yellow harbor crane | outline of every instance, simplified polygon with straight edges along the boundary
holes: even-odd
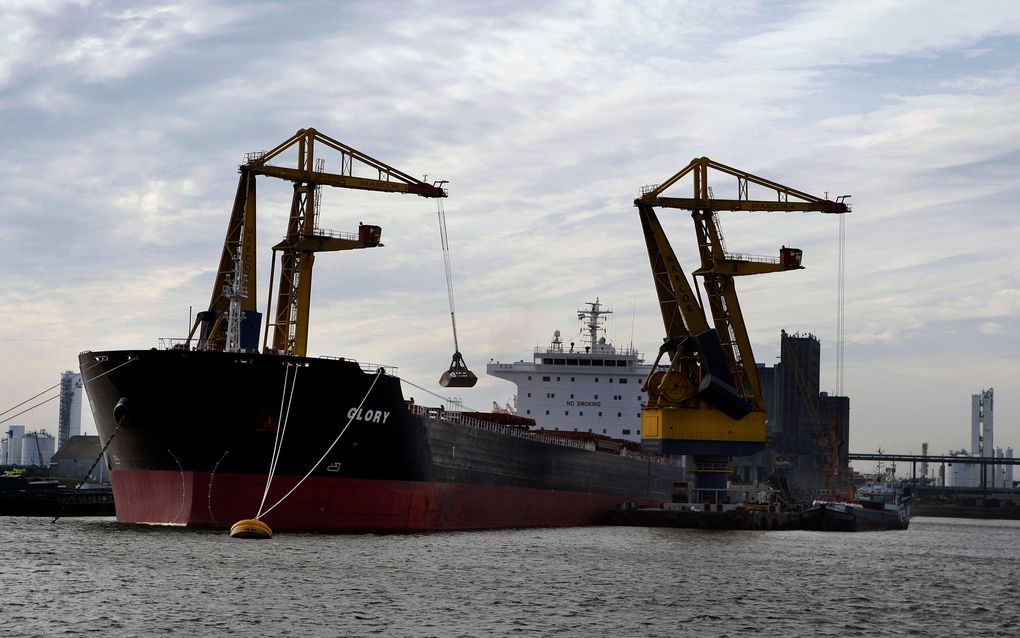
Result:
[[[380,246],[381,227],[361,224],[357,234],[341,233],[320,228],[318,222],[320,186],[417,195],[430,198],[446,198],[447,192],[438,185],[425,183],[311,128],[301,130],[269,151],[249,154],[239,169],[240,177],[208,310],[199,313],[184,347],[190,347],[198,331],[197,348],[210,350],[256,351],[261,317],[256,308],[255,288],[256,260],[256,177],[261,175],[293,182],[293,194],[287,234],[273,249],[272,269],[276,268],[278,254],[280,272],[275,313],[271,311],[273,274],[271,271],[267,320],[261,348],[268,349],[268,328],[273,327],[272,352],[304,357],[307,347],[312,270],[316,253],[367,248]],[[292,168],[269,164],[289,150],[296,149],[297,165]],[[355,175],[355,168],[371,177]],[[334,169],[327,171],[327,157]]]
[[[768,211],[840,213],[850,212],[843,196],[834,201],[819,198],[702,157],[696,159],[660,185],[645,187],[636,201],[666,334],[651,373],[642,388],[649,396],[641,411],[642,449],[657,454],[694,454],[696,487],[703,495],[726,488],[730,457],[751,455],[765,448],[766,439],[766,411],[761,392],[756,365],[734,285],[734,277],[800,269],[802,253],[796,248],[781,247],[778,259],[727,253],[717,215],[721,211]],[[688,280],[655,214],[655,207],[689,210],[694,223],[701,264],[692,276],[701,278],[707,302],[701,299],[700,290]],[[709,170],[736,178],[737,199],[715,199],[709,183]],[[692,197],[670,197],[663,193],[689,176],[693,183]],[[774,200],[750,199],[751,186],[774,194]]]

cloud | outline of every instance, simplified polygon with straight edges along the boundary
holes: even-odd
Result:
[[[856,424],[891,449],[923,436],[915,426],[898,433],[868,431],[895,400],[895,384],[917,370],[898,361],[918,360],[925,371],[965,356],[990,360],[1016,344],[1006,328],[1018,319],[1016,175],[1020,166],[1016,53],[1020,11],[1011,3],[986,3],[980,9],[928,3],[780,4],[739,1],[711,3],[477,4],[101,2],[13,4],[0,19],[0,128],[5,140],[5,171],[0,176],[0,267],[6,276],[0,308],[23,343],[0,376],[3,404],[34,394],[82,348],[152,346],[158,336],[181,336],[189,310],[208,300],[243,153],[270,147],[309,125],[411,174],[451,180],[447,208],[462,349],[475,369],[489,359],[518,360],[558,328],[570,335],[575,307],[595,297],[631,312],[638,349],[654,353],[662,330],[632,201],[641,185],[660,182],[700,155],[812,193],[853,194],[854,211],[847,219],[847,348]],[[313,289],[312,346],[320,351],[395,364],[415,379],[432,380],[448,363],[452,345],[434,203],[420,198],[326,190],[320,216],[323,227],[351,231],[359,221],[383,225],[385,248],[317,258]],[[763,360],[775,353],[779,328],[817,332],[827,353],[834,345],[836,224],[828,215],[730,215],[721,220],[730,250],[772,255],[783,244],[804,248],[807,270],[737,282],[753,342]],[[288,184],[259,182],[260,308],[267,284],[269,247],[282,235],[292,196]],[[945,396],[970,379],[1020,393],[1002,362],[967,379],[950,372],[925,377]],[[696,248],[686,214],[666,211],[661,215],[685,268],[693,271]],[[506,400],[513,386],[484,379],[473,405]],[[962,334],[975,351],[960,352]]]

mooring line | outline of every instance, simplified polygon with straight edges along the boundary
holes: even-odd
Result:
[[[315,470],[327,457],[340,440],[363,406],[377,382],[384,372],[383,368],[379,368],[371,384],[363,398],[357,407],[351,414],[348,421],[342,429],[334,441],[320,458],[302,478],[282,497],[274,504],[263,512],[260,507],[260,512],[255,518],[257,520],[266,515],[278,506],[296,490]]]
[[[286,364],[284,386],[281,396],[280,416],[278,420],[267,480],[256,520],[260,516],[273,480],[282,448],[286,427],[288,421],[294,393],[298,368],[295,366],[295,373],[291,379],[289,395],[287,389],[287,381],[291,364]],[[286,412],[283,411],[286,403]]]
[[[109,447],[120,428],[119,422],[107,442],[102,448],[92,465],[79,483],[75,486],[74,490],[77,491],[88,479],[98,463],[102,458]],[[67,502],[65,500],[61,505],[61,507],[57,514],[51,522],[54,523],[61,517]]]
[[[124,363],[118,365],[88,380],[90,382],[100,378],[108,374],[137,360],[137,357],[132,357],[127,359]],[[82,373],[84,383],[84,370]],[[90,366],[89,370],[90,368],[94,366]]]

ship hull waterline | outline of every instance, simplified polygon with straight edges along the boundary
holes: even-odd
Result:
[[[269,510],[262,518],[275,530],[309,530],[339,532],[387,532],[587,525],[603,523],[607,514],[626,503],[650,507],[669,500],[674,483],[685,479],[680,464],[590,450],[574,442],[556,442],[506,426],[450,421],[453,416],[426,412],[404,400],[397,377],[364,372],[357,363],[342,360],[164,350],[81,353],[80,362],[91,407],[103,441],[111,441],[108,453],[118,521],[228,529],[235,522]],[[276,447],[280,449],[268,494],[265,486]],[[273,506],[311,470],[309,477],[278,505]],[[341,432],[340,441],[322,458]]]

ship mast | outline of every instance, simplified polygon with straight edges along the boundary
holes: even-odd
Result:
[[[605,328],[601,325],[605,318],[605,315],[612,314],[612,310],[602,310],[598,296],[595,302],[587,302],[586,305],[591,309],[578,309],[578,319],[585,322],[588,333],[586,338],[590,344],[590,352],[593,354],[597,352],[598,336],[599,331],[605,332]]]
[[[228,281],[223,286],[222,295],[224,299],[228,300],[228,315],[225,347],[224,352],[241,352],[241,346],[242,300],[247,298],[248,294],[247,287],[247,276],[243,273],[241,253],[234,253],[234,273],[228,277]]]

